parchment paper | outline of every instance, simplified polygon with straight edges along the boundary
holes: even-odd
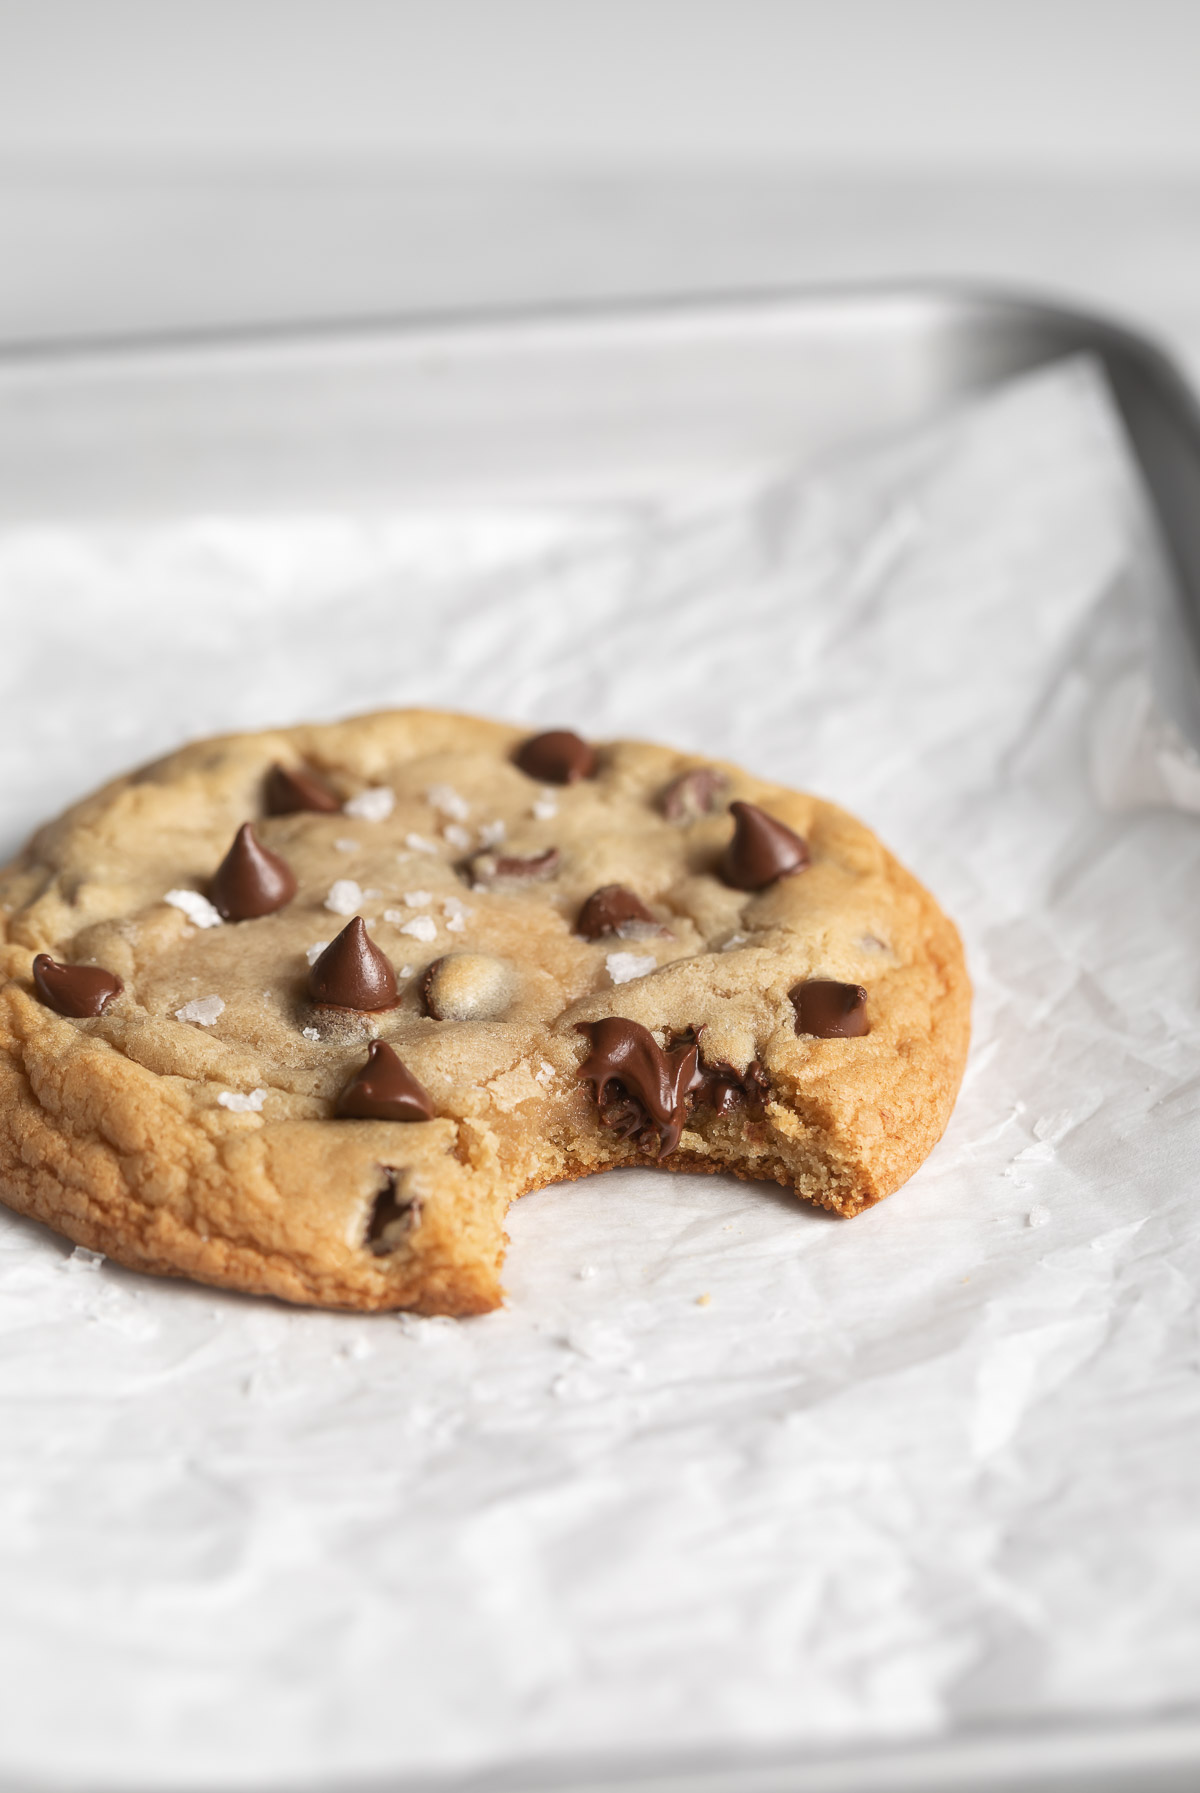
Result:
[[[1140,1717],[1195,1702],[1200,1661],[1200,1385],[1195,1292],[1200,1260],[1199,822],[1186,814],[1105,807],[1094,780],[1097,707],[1144,659],[1153,567],[1125,449],[1097,375],[1079,363],[1027,380],[922,437],[797,484],[785,478],[666,510],[190,521],[155,528],[14,530],[0,539],[5,651],[0,766],[6,843],[103,776],[199,731],[417,702],[674,741],[825,792],[873,824],[962,922],[977,990],[973,1059],[948,1137],[905,1191],[852,1223],[816,1215],[769,1189],[660,1172],[611,1176],[530,1197],[512,1213],[507,1308],[472,1322],[320,1315],[134,1277],[0,1211],[0,1768],[13,1783],[169,1788],[400,1777],[553,1759],[793,1749],[957,1735],[978,1725]]]

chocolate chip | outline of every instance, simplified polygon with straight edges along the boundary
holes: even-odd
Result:
[[[827,980],[812,980],[795,986],[788,994],[796,1012],[796,1034],[828,1038],[847,1038],[865,1036],[869,1031],[867,1012],[867,991],[858,985]]]
[[[421,1202],[416,1196],[402,1198],[398,1190],[399,1176],[397,1171],[389,1167],[382,1167],[385,1181],[375,1199],[366,1232],[365,1245],[376,1256],[388,1255],[399,1247],[405,1234],[415,1229],[420,1224]]]
[[[493,1020],[505,1013],[512,999],[514,984],[512,967],[505,961],[481,954],[461,953],[447,955],[432,962],[424,974],[422,989],[427,1013],[436,1020],[449,1021]]]
[[[552,846],[538,854],[526,857],[488,853],[477,854],[469,864],[473,882],[480,885],[491,886],[505,883],[522,884],[547,881],[555,876],[559,868],[561,856],[557,847]]]
[[[549,784],[571,784],[594,775],[597,762],[596,749],[570,730],[553,730],[535,736],[523,743],[514,756],[516,765],[531,778]]]
[[[661,811],[669,822],[686,825],[719,811],[723,805],[723,796],[728,787],[728,779],[712,767],[698,767],[680,775],[667,786],[660,796]]]
[[[583,904],[576,922],[576,932],[585,938],[595,940],[606,936],[617,935],[623,938],[640,938],[665,932],[635,893],[620,885],[612,884],[596,889]]]
[[[276,763],[267,774],[264,791],[264,805],[268,815],[283,815],[305,811],[332,813],[341,809],[339,798],[317,776],[300,768],[288,768]]]
[[[335,1112],[338,1117],[405,1122],[424,1121],[434,1117],[435,1111],[432,1099],[387,1043],[379,1040],[370,1043],[367,1059],[342,1090],[337,1100]]]
[[[232,845],[211,881],[210,900],[226,921],[240,921],[259,917],[275,912],[289,903],[296,893],[296,879],[285,861],[258,841],[249,822],[239,829]]]
[[[124,987],[120,977],[98,967],[61,964],[45,953],[39,953],[33,960],[32,975],[38,997],[44,1005],[60,1015],[76,1018],[99,1016]]]
[[[699,1104],[712,1107],[718,1115],[746,1106],[753,1114],[761,1115],[769,1081],[761,1061],[753,1060],[742,1073],[724,1061],[701,1067],[698,1081],[695,1086],[695,1101]]]
[[[363,1011],[375,1011],[394,1007],[398,1000],[396,978],[391,964],[370,939],[362,919],[356,916],[335,938],[313,964],[308,979],[309,994],[317,1004]]]
[[[735,888],[750,891],[762,889],[779,878],[805,869],[810,864],[807,843],[782,823],[750,803],[738,801],[729,805],[735,819],[735,832],[721,860],[721,874],[725,882]]]
[[[588,1036],[593,1050],[578,1068],[579,1080],[592,1083],[602,1123],[622,1137],[636,1135],[640,1146],[659,1158],[677,1148],[687,1111],[686,1100],[697,1078],[697,1047],[694,1041],[669,1051],[662,1049],[644,1026],[624,1017],[606,1017],[598,1021],[577,1024],[577,1030]]]

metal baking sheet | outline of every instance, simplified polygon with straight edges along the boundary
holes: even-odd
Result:
[[[13,353],[0,360],[0,518],[137,515],[487,499],[648,495],[745,470],[816,462],[860,442],[907,430],[986,388],[1070,354],[1094,353],[1106,366],[1174,561],[1190,641],[1200,630],[1200,411],[1171,358],[1140,334],[1083,313],[1014,296],[958,288],[841,292],[613,311],[427,320],[393,328]],[[643,1789],[643,1793],[713,1793],[726,1788],[825,1793],[925,1787],[1179,1789],[1196,1785],[1200,1737],[1193,1719],[963,1739],[952,1746],[828,1760],[664,1764],[659,1772],[579,1779],[544,1771],[458,1783],[465,1788]]]
[[[1167,350],[1136,329],[1069,305],[967,285],[841,289],[635,306],[417,318],[362,329],[349,326],[0,350],[0,519],[351,506],[486,498],[630,496],[784,462],[801,468],[866,440],[911,429],[973,394],[1066,356],[1091,353],[1104,365],[1142,469],[1177,578],[1179,647],[1170,704],[1186,733],[1200,746],[1200,405]]]

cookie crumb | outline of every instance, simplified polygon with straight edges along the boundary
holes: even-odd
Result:
[[[366,789],[344,803],[342,812],[355,818],[371,822],[381,822],[391,816],[395,803],[394,790],[386,786],[374,786]]]
[[[217,1103],[231,1112],[261,1112],[266,1097],[269,1092],[263,1088],[257,1088],[247,1093],[243,1093],[225,1090],[218,1093]]]
[[[363,902],[364,893],[356,881],[348,879],[340,879],[335,881],[328,893],[324,903],[325,909],[335,914],[349,917],[354,915]]]
[[[194,1022],[203,1026],[212,1026],[225,1009],[225,1003],[218,995],[214,994],[206,997],[193,999],[175,1012],[176,1018],[184,1022]]]
[[[97,1270],[106,1261],[105,1254],[76,1245],[65,1261],[65,1267],[72,1272],[82,1271],[89,1272]]]
[[[184,913],[194,926],[204,929],[222,925],[222,917],[208,899],[199,892],[187,889],[172,889],[165,894],[163,901]]]
[[[704,1292],[696,1298],[696,1305],[700,1307],[706,1307],[710,1305],[712,1298],[710,1292]]]
[[[654,956],[623,952],[607,954],[605,961],[606,969],[614,985],[621,985],[645,976],[656,968],[657,962]]]

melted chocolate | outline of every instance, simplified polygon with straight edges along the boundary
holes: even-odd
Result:
[[[652,1034],[640,1024],[624,1017],[606,1017],[598,1021],[577,1024],[578,1030],[587,1035],[593,1048],[578,1070],[579,1080],[593,1084],[602,1124],[624,1137],[635,1135],[642,1149],[660,1158],[677,1148],[687,1111],[687,1097],[697,1081],[697,1047],[694,1040],[669,1051],[659,1047]]]
[[[285,861],[258,841],[249,822],[239,829],[231,847],[211,881],[209,898],[225,920],[234,922],[251,919],[275,912],[289,903],[296,893],[296,879]]]
[[[270,815],[282,815],[305,811],[332,813],[340,810],[341,805],[336,795],[315,775],[300,768],[289,769],[276,763],[267,775],[264,791],[265,811]]]
[[[735,832],[721,860],[721,874],[725,882],[735,888],[750,891],[762,889],[779,878],[805,869],[810,864],[807,843],[790,829],[754,805],[737,800],[729,806],[735,818]]]
[[[667,820],[677,824],[687,824],[719,811],[728,782],[724,775],[709,767],[698,767],[680,775],[667,786],[660,798],[662,812]]]
[[[867,1010],[867,991],[858,985],[827,980],[814,980],[796,985],[788,994],[796,1012],[796,1034],[827,1038],[850,1038],[864,1036],[870,1031]]]
[[[635,893],[625,887],[614,884],[596,889],[583,904],[576,922],[576,932],[586,938],[593,940],[620,933],[631,924],[635,924],[630,933],[648,931],[663,932],[651,914]]]
[[[481,884],[543,882],[555,877],[559,868],[561,855],[557,847],[552,846],[535,855],[524,857],[486,853],[477,855],[471,863],[472,880]]]
[[[60,964],[45,953],[40,953],[33,959],[32,972],[36,992],[43,1005],[61,1015],[73,1018],[93,1017],[102,1014],[109,1004],[123,989],[123,981],[115,975],[98,967]]]
[[[596,770],[597,758],[595,748],[570,730],[554,730],[537,735],[524,742],[514,756],[516,765],[530,777],[546,784],[570,784],[592,776]]]
[[[403,1240],[403,1235],[420,1225],[422,1204],[418,1196],[402,1197],[399,1191],[400,1179],[405,1174],[385,1165],[382,1169],[385,1180],[375,1199],[366,1232],[365,1245],[375,1256],[383,1256],[395,1251]]]
[[[754,1059],[743,1072],[739,1072],[726,1062],[701,1067],[699,1081],[696,1085],[694,1099],[697,1104],[712,1107],[718,1115],[746,1106],[752,1115],[761,1116],[769,1083],[765,1070],[760,1061]]]
[[[321,1005],[364,1011],[376,1011],[394,1007],[398,1000],[396,978],[391,964],[370,939],[362,919],[355,916],[314,962],[309,974],[308,987],[312,1000]]]
[[[375,1040],[369,1045],[367,1061],[353,1076],[339,1095],[335,1110],[337,1117],[407,1122],[430,1120],[435,1114],[432,1098],[402,1062],[389,1044]]]

